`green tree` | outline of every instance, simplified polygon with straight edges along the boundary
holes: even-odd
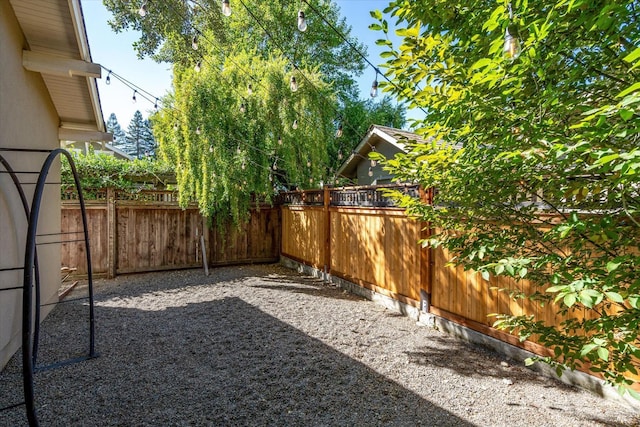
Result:
[[[127,153],[136,157],[137,158],[152,156],[155,154],[155,140],[151,128],[150,122],[142,117],[142,114],[137,109],[129,125],[126,136],[126,144],[125,149]]]
[[[169,107],[159,111],[153,119],[162,157],[175,166],[181,202],[186,204],[191,198],[197,199],[203,215],[221,220],[231,219],[237,223],[246,216],[252,193],[269,201],[276,187],[316,187],[322,179],[326,179],[329,148],[335,143],[333,113],[324,108],[325,102],[335,102],[330,87],[322,82],[320,75],[312,70],[304,71],[313,84],[301,83],[296,93],[290,90],[290,74],[285,72],[286,59],[276,57],[264,60],[254,54],[238,54],[226,58],[222,65],[203,64],[198,73],[191,67],[175,66],[174,71],[174,95],[167,101]],[[251,94],[247,94],[245,76],[241,69],[245,67],[251,68],[260,82],[254,86]]]
[[[427,117],[419,125],[419,132],[433,142],[413,145],[411,151],[387,162],[388,169],[402,178],[439,189],[432,206],[397,195],[410,214],[432,223],[439,231],[424,243],[448,248],[454,256],[453,262],[481,272],[483,276],[504,275],[531,281],[538,288],[531,296],[513,292],[513,298],[528,298],[536,303],[554,304],[556,312],[567,317],[558,328],[536,318],[502,313],[495,325],[518,333],[523,340],[535,334],[541,343],[553,350],[556,357],[543,359],[559,369],[586,366],[612,383],[625,387],[637,381],[639,357],[640,287],[640,173],[640,47],[639,6],[637,1],[547,1],[449,2],[433,0],[423,2],[393,1],[385,11],[399,20],[401,46],[393,46],[386,36],[379,43],[389,46],[385,71],[398,87],[384,85],[384,90],[428,111]],[[383,13],[375,11],[373,28],[386,33],[388,27]]]
[[[221,14],[220,0],[200,0],[194,3],[181,0],[170,0],[147,2],[147,14],[143,17],[138,14],[141,3],[124,0],[104,0],[105,5],[113,14],[110,24],[116,32],[132,29],[142,31],[141,38],[133,45],[140,57],[151,56],[156,60],[177,63],[195,63],[202,57],[200,47],[208,48],[219,62],[227,55],[239,50],[248,50],[264,59],[268,59],[274,54],[286,57],[297,66],[303,67],[318,68],[325,82],[332,82],[340,98],[357,93],[354,77],[362,72],[365,65],[361,57],[353,52],[352,48],[326,24],[323,18],[362,52],[366,53],[366,47],[350,37],[351,29],[340,15],[339,9],[334,3],[321,0],[306,0],[302,2],[281,2],[250,0],[232,1],[233,10],[231,16],[226,17]],[[298,31],[297,20],[299,9],[304,11],[309,29],[304,32]],[[197,50],[192,49],[194,35],[197,39]]]
[[[126,134],[122,129],[116,117],[115,113],[111,113],[106,123],[106,127],[108,132],[113,134],[113,145],[117,146],[120,145],[126,144]]]

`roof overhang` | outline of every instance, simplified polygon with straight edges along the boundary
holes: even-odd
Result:
[[[112,140],[106,132],[97,86],[95,78],[101,78],[101,66],[92,62],[80,0],[9,0],[25,38],[27,47],[23,52],[23,65],[26,70],[40,73],[61,121],[60,138],[82,141],[89,140]]]
[[[372,151],[372,147],[375,147],[382,141],[389,143],[400,151],[405,152],[407,147],[401,141],[402,136],[408,136],[408,132],[376,125],[371,125],[366,134],[350,155],[340,167],[337,172],[337,176],[344,176],[348,177],[355,174],[355,170],[361,159],[367,158],[368,154]]]

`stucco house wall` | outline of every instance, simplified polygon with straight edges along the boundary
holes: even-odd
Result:
[[[10,3],[2,0],[0,9],[0,148],[56,149],[59,145],[58,136],[59,118],[41,75],[24,69],[22,63],[22,51],[27,45]],[[3,172],[0,176],[0,268],[18,267],[23,265],[27,222],[19,196],[9,176]],[[20,347],[22,290],[0,291],[0,367],[4,366],[9,358]],[[60,257],[60,246],[55,244],[38,246],[38,254],[41,271],[42,304],[56,300],[59,285]],[[47,185],[38,228],[39,233],[56,233],[60,231],[60,185]],[[15,171],[39,171],[47,153],[21,153],[0,151]],[[22,285],[23,271],[0,272],[0,289]],[[59,166],[56,160],[48,181],[59,182]],[[22,182],[35,182],[37,175],[21,174]],[[32,198],[35,185],[23,185],[28,199]]]

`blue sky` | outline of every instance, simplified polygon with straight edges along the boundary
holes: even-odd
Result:
[[[83,10],[93,61],[109,69],[157,97],[161,97],[171,90],[171,65],[166,63],[157,63],[149,59],[139,60],[131,44],[138,39],[138,32],[114,33],[107,24],[110,14],[103,5],[101,0],[82,0]],[[388,5],[389,0],[333,0],[341,9],[342,14],[352,28],[352,34],[368,47],[368,59],[377,66],[384,61],[378,55],[384,49],[375,45],[375,40],[380,38],[380,33],[369,30],[368,26],[374,22],[369,13],[370,10],[383,9]],[[145,118],[153,108],[153,102],[146,101],[138,94],[136,103],[132,102],[133,91],[112,77],[110,86],[105,83],[107,72],[103,71],[103,78],[97,81],[105,120],[113,111],[125,131],[135,111],[140,110]],[[369,67],[358,80],[361,90],[361,98],[368,97],[371,84],[375,76],[375,71]],[[418,113],[409,115],[411,117],[419,117]]]

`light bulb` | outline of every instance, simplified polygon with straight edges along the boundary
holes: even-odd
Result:
[[[279,136],[278,140],[278,144],[281,145],[283,145],[283,141],[281,136]]]
[[[136,103],[137,101],[137,96],[136,98],[137,90],[134,90],[132,98],[132,103]]]
[[[231,15],[232,11],[231,12],[230,4],[229,0],[223,0],[222,3],[222,14],[227,17]]]
[[[306,165],[308,166],[306,167],[311,167],[311,163],[312,164],[310,159],[308,159]]]
[[[202,134],[201,133],[201,130],[199,126],[195,129],[197,130],[194,132],[198,135]]]
[[[239,156],[241,153],[241,149],[239,144],[236,151]]]
[[[370,94],[371,97],[376,97],[378,93],[378,86],[377,75],[372,84]]]
[[[201,61],[198,61],[194,68],[194,70],[197,74],[198,73],[201,71]]]
[[[145,17],[148,11],[147,1],[145,0],[138,11],[138,13],[141,17]]]
[[[291,76],[290,81],[290,89],[292,92],[296,92],[298,89],[298,85],[295,76]]]
[[[304,32],[306,31],[308,27],[307,25],[304,11],[300,10],[299,10],[298,14],[298,18],[297,23],[298,21],[298,27],[299,31]]]
[[[105,82],[108,86],[109,84],[110,86],[111,80],[110,76],[111,72],[109,72],[105,80]]]
[[[271,183],[273,180],[273,175],[271,174],[270,173],[268,178]]]
[[[342,137],[343,133],[343,128],[342,124],[339,124],[338,128],[336,132],[335,137],[338,138]]]
[[[341,160],[343,159],[343,154],[341,150],[339,150],[338,153],[338,159]]]
[[[243,161],[241,165],[241,169],[244,170],[245,170],[246,166],[246,163]]]
[[[157,110],[158,110],[159,106],[158,108],[158,98],[155,99],[154,109]]]
[[[174,131],[177,131],[179,127],[178,128],[178,124],[179,123],[175,122],[173,128]]]
[[[313,179],[311,176],[309,179],[309,183],[312,184],[313,183]]]
[[[368,176],[371,177],[373,176],[373,169],[370,167],[369,166],[368,172]]]
[[[297,129],[298,129],[298,122],[296,118],[293,122],[292,127],[294,130]]]
[[[210,153],[213,153],[214,150],[213,145],[210,145],[209,150]]]
[[[371,160],[370,164],[372,168],[373,167],[376,167],[377,163],[375,160]]]
[[[195,34],[192,40],[192,45],[191,45],[193,50],[198,50],[198,36],[196,35]]]
[[[514,25],[509,25],[505,32],[503,54],[504,58],[510,60],[515,60],[519,55],[521,51],[520,40],[519,42],[517,27]]]
[[[247,87],[247,91],[248,95],[252,95],[253,91],[252,85],[250,82]]]
[[[244,103],[241,103],[240,108],[240,112],[244,114],[246,111],[246,107]]]
[[[277,165],[277,161],[276,163],[275,161],[272,167],[272,168],[275,172],[278,168]]]

